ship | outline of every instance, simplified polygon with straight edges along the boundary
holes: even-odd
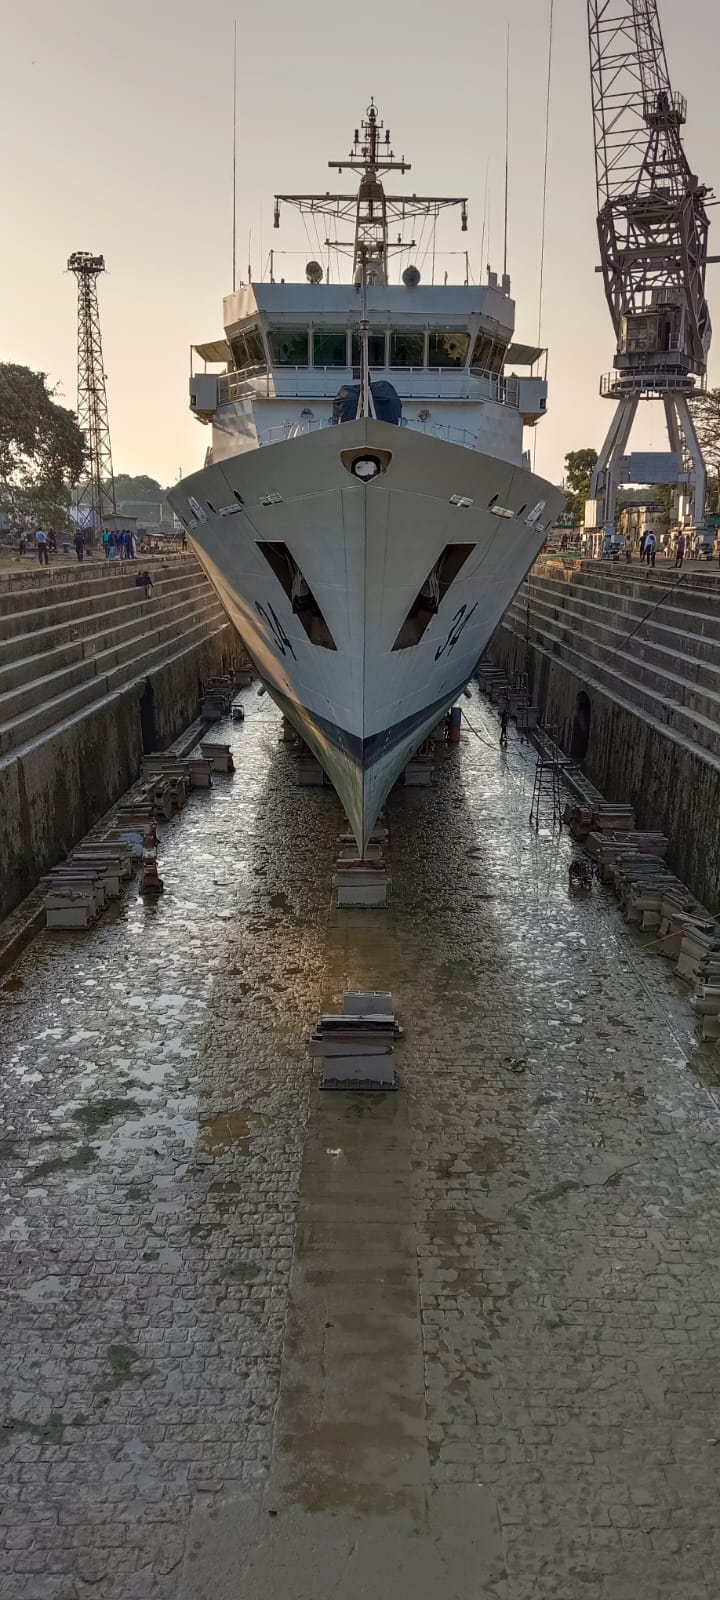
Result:
[[[285,204],[299,209],[328,260],[308,260],[303,282],[278,277],[278,252],[270,252],[270,271],[234,287],[223,303],[224,336],[194,347],[190,409],[212,433],[203,468],[180,480],[168,498],[270,696],[318,760],[338,794],[362,856],[387,795],[412,757],[458,699],[563,504],[563,493],[533,472],[523,430],[538,425],[547,408],[547,352],[514,341],[515,311],[509,276],[488,271],[474,283],[467,254],[463,282],[437,270],[436,229],[442,214],[453,211],[467,231],[467,198],[387,193],[387,175],[409,172],[410,162],[396,157],[377,107],[371,101],[346,157],[328,166],[357,175],[355,192],[275,195],[275,226]]]

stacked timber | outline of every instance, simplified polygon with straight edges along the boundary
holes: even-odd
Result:
[[[636,828],[636,819],[634,809],[628,804],[613,804],[603,803],[595,807],[568,803],[563,814],[563,821],[569,826],[572,836],[579,841],[583,841],[593,833],[601,835],[633,833]]]
[[[110,900],[119,898],[124,881],[132,876],[133,857],[131,847],[125,840],[89,842],[78,847],[67,860],[55,868],[42,880],[46,925],[49,929],[72,928],[87,929],[100,915]]]
[[[720,928],[712,921],[699,922],[693,919],[687,919],[682,935],[676,970],[680,976],[692,983],[699,983],[720,949]]]
[[[89,928],[111,900],[119,897],[136,864],[140,866],[140,895],[157,896],[164,888],[157,869],[158,834],[156,820],[169,820],[185,803],[192,788],[210,788],[212,771],[233,772],[233,763],[229,744],[205,744],[201,758],[178,758],[171,751],[144,757],[144,778],[133,798],[117,809],[112,825],[101,838],[89,838],[76,847],[71,856],[42,879],[47,928]]]
[[[668,887],[663,895],[661,906],[658,944],[662,954],[677,962],[680,956],[683,938],[688,927],[694,923],[701,925],[708,920],[706,911],[684,885]]]

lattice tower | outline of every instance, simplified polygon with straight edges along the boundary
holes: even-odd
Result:
[[[97,278],[105,269],[104,257],[76,251],[68,260],[68,269],[76,276],[78,287],[78,345],[77,412],[79,425],[85,435],[87,450],[86,472],[78,485],[77,502],[79,520],[91,536],[102,530],[106,516],[116,513],[115,492],[98,301]]]

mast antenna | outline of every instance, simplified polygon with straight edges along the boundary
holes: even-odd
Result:
[[[510,24],[508,23],[507,32],[506,55],[506,90],[505,113],[505,170],[504,193],[504,240],[503,263],[503,275],[507,277],[508,263],[508,218],[509,196],[509,96],[510,74]]]
[[[232,287],[234,292],[237,286],[236,261],[237,251],[237,184],[236,180],[237,162],[237,19],[234,21],[233,67],[233,133],[232,156],[232,185],[233,189],[232,204]]]

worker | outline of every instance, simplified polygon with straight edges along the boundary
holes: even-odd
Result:
[[[676,548],[676,553],[674,567],[677,569],[682,567],[686,549],[686,537],[682,530],[677,537]]]
[[[645,534],[644,549],[644,558],[648,567],[654,568],[656,563],[656,557],[657,543],[655,533],[650,530]]]

